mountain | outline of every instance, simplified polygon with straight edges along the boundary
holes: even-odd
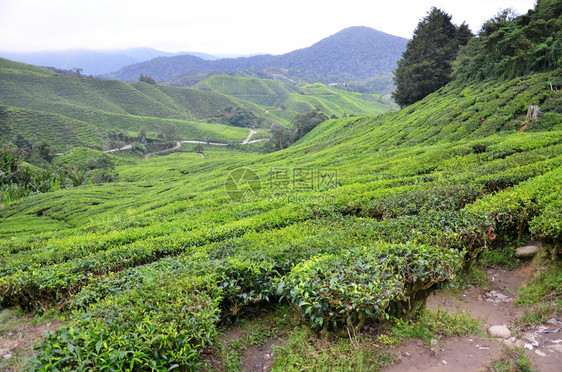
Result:
[[[174,53],[166,52],[150,48],[134,48],[122,50],[109,50],[99,51],[80,49],[60,51],[49,51],[24,53],[12,52],[0,52],[1,57],[15,61],[32,64],[38,66],[43,66],[54,67],[58,69],[72,69],[79,68],[83,69],[82,74],[89,75],[100,75],[109,73],[128,65],[152,59],[156,57],[164,56],[168,57],[186,54],[192,54],[205,60],[213,60],[219,58],[214,56],[202,53],[194,53],[186,52]]]
[[[307,48],[301,49],[285,54],[276,56],[270,55],[262,55],[249,57],[229,58],[207,61],[191,55],[185,55],[169,57],[159,57],[152,60],[127,66],[107,76],[108,77],[126,81],[135,81],[142,74],[151,76],[158,81],[172,80],[175,76],[190,74],[244,70],[266,71],[272,69],[283,69],[276,72],[286,74],[297,73],[310,82],[320,81],[325,82],[349,80],[366,80],[377,73],[393,71],[406,46],[407,40],[403,38],[391,35],[366,27],[350,27],[324,39]]]

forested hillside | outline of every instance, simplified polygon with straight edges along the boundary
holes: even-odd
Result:
[[[223,72],[242,70],[267,71],[272,68],[281,69],[274,72],[287,78],[313,82],[342,82],[368,79],[381,72],[389,72],[394,70],[396,62],[405,48],[406,40],[402,38],[386,34],[382,32],[365,27],[350,27],[320,41],[309,47],[278,56],[264,55],[249,57],[231,58],[208,61],[192,56],[163,57],[125,67],[107,76],[108,77],[126,81],[136,81],[141,73],[152,77],[157,81],[170,81],[177,75],[195,74],[214,71]]]

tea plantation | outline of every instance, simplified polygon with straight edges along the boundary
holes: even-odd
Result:
[[[553,259],[559,259],[562,236],[562,131],[561,92],[550,88],[555,71],[496,82],[452,83],[401,111],[381,115],[325,121],[288,149],[266,154],[236,149],[216,149],[205,145],[205,158],[196,153],[177,153],[117,164],[121,182],[89,185],[35,195],[3,206],[0,212],[0,307],[21,307],[24,311],[41,313],[56,308],[68,314],[69,320],[37,346],[37,354],[27,367],[30,371],[65,370],[190,370],[202,367],[202,352],[217,342],[221,325],[265,311],[278,302],[287,303],[314,330],[344,335],[357,331],[367,322],[383,322],[393,318],[409,318],[425,305],[428,295],[455,277],[484,251],[508,250],[532,237],[540,239]],[[543,116],[522,130],[529,105],[541,105]],[[104,106],[109,115],[119,115],[119,110]],[[130,92],[137,95],[140,89],[157,89],[139,85]],[[90,136],[89,126],[84,126],[79,135]],[[160,92],[181,92],[163,87]],[[112,101],[100,98],[99,105]]]

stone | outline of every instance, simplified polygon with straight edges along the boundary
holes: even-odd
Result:
[[[485,293],[486,297],[486,301],[489,302],[496,304],[503,303],[511,302],[514,300],[513,299],[501,293],[494,290]]]
[[[535,350],[535,353],[540,356],[543,357],[547,356],[546,355],[545,353],[539,350]]]
[[[6,354],[2,357],[6,360],[7,360],[11,358],[12,358],[12,354]]]
[[[502,325],[496,325],[489,328],[488,329],[488,333],[489,333],[491,337],[498,338],[506,339],[510,337],[511,337],[511,331],[506,327]]]
[[[526,245],[528,246],[523,246],[516,249],[515,253],[515,257],[520,258],[530,258],[535,256],[541,249],[539,246],[533,245]]]
[[[556,351],[562,353],[562,344],[555,344],[553,345],[548,345],[547,348],[553,351]]]

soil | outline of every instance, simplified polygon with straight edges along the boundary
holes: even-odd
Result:
[[[29,357],[32,353],[31,348],[38,342],[45,337],[45,331],[55,332],[61,324],[59,321],[52,321],[47,323],[34,326],[31,325],[31,317],[27,316],[21,318],[22,325],[17,327],[17,330],[0,335],[0,369],[5,372],[17,371],[14,367],[10,366],[11,358],[15,361],[21,360],[25,357]]]
[[[432,352],[425,342],[418,340],[406,340],[397,350],[402,359],[396,364],[384,372],[413,371],[483,371],[493,361],[498,359],[504,347],[531,345],[533,338],[539,346],[534,346],[533,350],[525,349],[526,353],[532,361],[534,369],[539,372],[562,372],[562,345],[562,329],[562,324],[555,321],[531,327],[517,329],[515,321],[524,310],[520,307],[516,307],[514,303],[517,297],[517,289],[523,286],[535,268],[532,263],[514,270],[494,269],[487,270],[490,280],[488,288],[472,287],[461,293],[442,291],[428,299],[427,307],[434,310],[442,309],[451,313],[460,312],[468,312],[471,317],[482,320],[485,330],[494,325],[503,325],[516,332],[517,336],[504,340],[475,337],[454,337],[441,340],[437,353]]]
[[[384,370],[388,372],[408,372],[421,371],[444,372],[476,372],[482,369],[482,367],[498,357],[503,347],[493,341],[477,337],[464,338],[458,337],[444,339],[437,354],[430,351],[427,345],[424,341],[411,339],[404,342],[399,349],[401,357],[401,361],[389,368]]]
[[[262,372],[271,370],[271,367],[274,355],[274,347],[279,346],[283,346],[283,341],[276,339],[270,339],[261,345],[248,347],[245,352],[242,359],[242,370],[250,372]]]

